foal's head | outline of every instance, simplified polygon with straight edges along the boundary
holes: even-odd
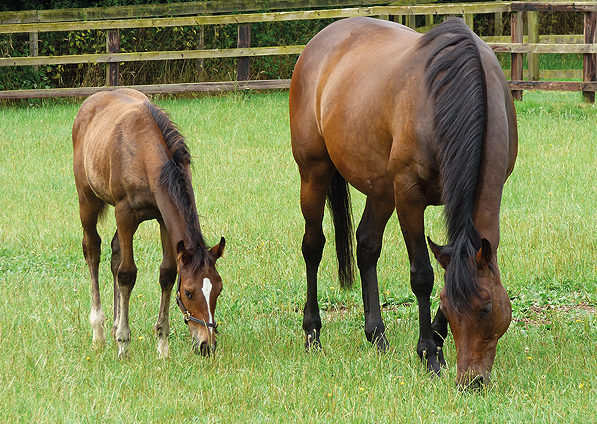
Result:
[[[216,329],[215,312],[217,299],[223,287],[222,280],[215,267],[216,260],[222,256],[225,245],[225,240],[223,236],[218,244],[205,253],[199,264],[194,256],[198,254],[195,249],[186,248],[183,241],[178,242],[177,251],[179,266],[179,281],[176,295],[179,306],[183,312],[185,321],[188,325],[193,341],[193,349],[204,356],[208,356],[215,351],[217,343],[216,338]]]
[[[477,293],[470,296],[468,304],[458,307],[447,297],[446,286],[442,288],[440,295],[440,307],[450,325],[457,352],[457,383],[461,386],[467,388],[478,389],[488,382],[495,357],[498,339],[505,333],[509,326],[511,319],[512,311],[509,297],[500,280],[499,273],[489,240],[483,239],[481,248],[471,260],[475,268],[478,287]],[[450,266],[450,257],[442,248],[429,241],[433,253],[445,270]]]

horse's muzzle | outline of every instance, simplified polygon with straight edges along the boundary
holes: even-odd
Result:
[[[484,376],[479,374],[475,376],[466,376],[462,378],[457,381],[459,388],[466,390],[475,391],[477,392],[482,390],[489,385],[489,375]]]

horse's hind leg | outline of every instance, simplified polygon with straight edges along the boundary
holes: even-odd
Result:
[[[301,208],[305,221],[305,231],[302,243],[302,252],[306,265],[307,287],[307,296],[303,319],[303,327],[306,337],[306,349],[321,347],[320,338],[321,320],[317,298],[317,274],[326,240],[323,231],[322,226],[325,204],[329,186],[335,169],[331,163],[321,163],[310,167],[308,170],[301,170]]]
[[[79,196],[80,217],[83,229],[83,234],[82,245],[84,256],[90,272],[92,292],[92,303],[89,318],[93,333],[92,342],[95,346],[100,346],[105,342],[106,338],[104,330],[105,315],[102,309],[99,286],[99,266],[101,254],[101,239],[97,231],[97,226],[98,218],[105,207],[105,203],[95,196],[88,197],[84,195]]]
[[[169,347],[168,338],[170,331],[169,311],[172,291],[177,275],[177,268],[176,259],[171,242],[170,236],[163,222],[160,222],[160,230],[163,253],[163,260],[160,266],[160,272],[159,281],[162,292],[158,318],[155,325],[155,329],[158,339],[158,343],[157,348],[159,357],[162,358],[169,356]]]
[[[365,316],[365,332],[367,339],[375,345],[380,352],[386,352],[388,343],[385,333],[385,327],[381,315],[377,274],[376,266],[381,252],[383,233],[388,220],[394,211],[394,205],[374,200],[368,196],[364,213],[356,233],[357,241],[357,258],[362,284],[362,293]]]

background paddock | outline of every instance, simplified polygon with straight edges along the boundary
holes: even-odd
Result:
[[[44,102],[42,107],[0,108],[0,345],[0,421],[5,422],[338,422],[593,422],[597,420],[597,313],[597,225],[594,218],[597,207],[597,108],[583,102],[581,93],[529,93],[517,104],[521,151],[514,171],[505,187],[501,218],[502,239],[499,252],[502,280],[512,298],[514,321],[498,347],[491,388],[485,395],[460,394],[455,387],[455,351],[451,335],[445,344],[449,371],[431,383],[414,351],[418,331],[416,306],[408,282],[408,261],[396,217],[390,219],[378,268],[384,314],[391,351],[379,357],[364,337],[362,304],[359,284],[347,292],[338,290],[331,223],[327,212],[324,230],[328,239],[320,272],[319,298],[324,322],[322,354],[304,355],[301,321],[305,292],[303,261],[300,252],[303,224],[299,208],[299,179],[290,149],[287,93],[239,94],[183,100],[155,100],[179,126],[193,154],[193,180],[203,234],[211,245],[223,234],[228,242],[225,255],[218,264],[225,285],[216,310],[221,332],[215,358],[207,359],[191,354],[189,334],[177,310],[172,310],[171,359],[158,361],[152,327],[157,315],[159,286],[155,274],[162,256],[155,222],[143,223],[135,238],[138,278],[131,305],[131,325],[134,347],[128,361],[119,361],[110,335],[104,350],[92,350],[88,320],[90,292],[88,271],[80,248],[81,234],[72,167],[71,127],[81,102]],[[114,230],[113,208],[99,231],[103,239],[100,275],[106,316],[112,313],[109,241]],[[438,242],[446,241],[440,208],[429,208],[426,215],[428,234]],[[443,279],[437,266],[432,308],[436,308]],[[354,193],[354,215],[361,215],[365,199]]]

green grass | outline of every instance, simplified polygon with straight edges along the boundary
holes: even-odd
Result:
[[[459,392],[455,386],[455,350],[450,336],[445,349],[450,366],[441,379],[426,375],[415,352],[418,330],[416,306],[409,287],[407,256],[395,216],[389,222],[379,266],[380,286],[391,351],[378,356],[364,338],[360,288],[339,291],[331,245],[325,248],[320,274],[319,298],[322,309],[324,352],[308,355],[303,351],[302,310],[305,295],[304,266],[300,252],[303,224],[298,201],[299,178],[290,150],[286,93],[234,95],[183,100],[157,100],[178,124],[194,155],[193,179],[204,235],[211,244],[224,235],[228,249],[218,265],[225,284],[216,313],[222,332],[215,357],[205,359],[191,353],[189,334],[175,305],[172,309],[171,358],[158,361],[152,327],[157,315],[159,291],[156,274],[161,259],[156,223],[143,223],[136,236],[135,252],[139,273],[131,304],[131,358],[121,362],[111,336],[103,349],[93,350],[88,320],[90,297],[88,273],[80,247],[81,233],[72,171],[71,127],[80,102],[42,102],[37,106],[0,109],[0,390],[0,422],[161,422],[215,423],[236,422],[360,423],[387,422],[595,422],[597,418],[597,318],[593,308],[597,303],[597,107],[583,103],[580,93],[529,93],[517,105],[521,148],[515,170],[505,187],[501,217],[502,235],[499,257],[502,279],[512,297],[515,321],[499,343],[491,387],[481,394]],[[115,228],[111,213],[99,230],[104,240],[100,275],[105,313],[111,315],[112,297],[108,242]],[[445,239],[440,208],[430,208],[426,215],[429,236],[440,243]],[[357,221],[365,199],[356,192],[353,199]],[[325,232],[332,240],[331,223],[326,219]],[[442,274],[437,266],[436,285],[441,287]],[[438,302],[438,286],[432,300]]]

